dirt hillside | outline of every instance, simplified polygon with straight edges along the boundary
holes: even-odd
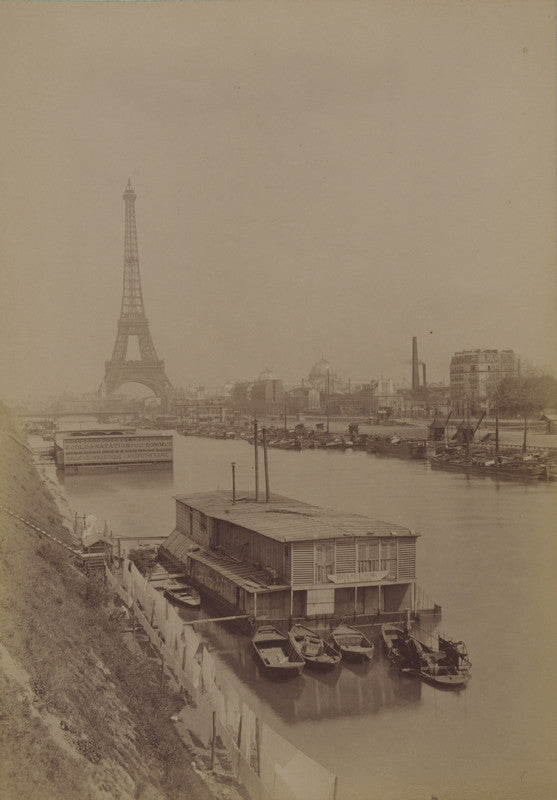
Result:
[[[192,764],[192,758],[169,719],[185,702],[170,686],[160,687],[160,667],[147,654],[133,652],[123,643],[120,624],[111,620],[112,602],[99,584],[86,578],[73,564],[73,554],[7,513],[13,512],[68,544],[70,537],[47,486],[36,471],[29,451],[15,436],[4,408],[0,406],[0,712],[2,719],[0,742],[2,797],[8,800],[129,800],[215,800]]]

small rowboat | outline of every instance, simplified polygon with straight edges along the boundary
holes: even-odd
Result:
[[[340,663],[341,658],[341,654],[314,632],[310,629],[300,624],[295,624],[291,629],[289,633],[290,640],[294,648],[308,666],[316,669],[325,670],[333,668]]]
[[[345,624],[341,623],[332,631],[331,636],[334,644],[334,648],[341,654],[342,658],[348,661],[359,662],[373,659],[374,646],[360,630]]]
[[[272,626],[266,625],[258,628],[252,638],[252,647],[259,664],[267,675],[271,677],[292,677],[300,675],[304,667],[305,662],[295,649],[287,635],[282,633]]]
[[[199,607],[201,604],[200,596],[196,589],[185,584],[175,582],[168,585],[164,588],[164,596],[171,601],[181,605],[192,607]]]
[[[455,643],[439,638],[439,649],[435,649],[422,642],[412,635],[390,624],[382,624],[382,635],[389,661],[402,673],[418,678],[439,688],[461,689],[465,687],[470,677],[470,665],[463,643]]]

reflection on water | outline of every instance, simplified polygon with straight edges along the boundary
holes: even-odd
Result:
[[[277,450],[269,454],[272,491],[311,503],[406,525],[418,531],[418,581],[432,600],[443,605],[442,632],[466,642],[473,665],[471,681],[463,692],[447,693],[390,671],[378,646],[370,666],[344,666],[331,674],[317,675],[305,670],[300,678],[277,684],[258,674],[248,638],[212,622],[195,626],[247,703],[277,731],[339,776],[338,800],[414,800],[435,796],[475,800],[516,798],[538,800],[557,796],[553,738],[549,735],[555,716],[552,638],[545,634],[547,610],[554,607],[557,552],[554,543],[554,520],[557,514],[556,486],[547,483],[517,484],[429,469],[426,463],[380,458],[363,453],[311,451],[296,453]],[[245,442],[174,437],[174,472],[73,476],[64,482],[70,503],[79,513],[90,512],[105,520],[117,536],[165,536],[175,527],[174,494],[231,487],[230,461],[236,462],[237,485],[243,490],[253,486],[253,449]]]
[[[403,677],[391,670],[379,647],[373,660],[360,664],[344,662],[338,667],[324,673],[305,668],[301,676],[284,681],[273,680],[261,670],[253,653],[249,637],[228,629],[222,624],[203,623],[194,627],[197,633],[209,648],[230,671],[236,675],[245,691],[250,691],[271,708],[284,722],[291,724],[302,721],[380,713],[384,708],[397,707],[418,703],[421,695],[421,683]]]
[[[142,470],[135,472],[129,470],[111,473],[93,473],[86,475],[70,475],[66,476],[61,471],[59,475],[59,481],[66,486],[69,493],[79,493],[80,495],[95,494],[102,491],[125,491],[160,490],[171,489],[174,484],[174,478],[173,469],[156,469],[152,470]]]

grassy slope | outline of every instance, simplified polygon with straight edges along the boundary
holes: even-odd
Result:
[[[190,768],[191,758],[169,718],[183,703],[171,689],[160,689],[160,668],[149,659],[124,647],[119,629],[109,618],[110,605],[97,584],[86,579],[71,563],[71,554],[0,510],[0,691],[2,724],[0,746],[2,796],[10,800],[77,800],[93,798],[121,798],[210,800],[211,795],[199,775]],[[4,431],[0,431],[0,504],[29,519],[49,532],[69,540],[55,505],[33,466],[30,454]]]

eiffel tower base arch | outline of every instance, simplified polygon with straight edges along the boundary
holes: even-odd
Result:
[[[145,386],[150,389],[161,402],[162,411],[168,411],[172,403],[173,395],[173,388],[166,374],[163,360],[152,364],[147,364],[143,361],[133,361],[115,362],[110,360],[105,362],[105,376],[99,392],[102,397],[109,398],[122,386],[128,383],[137,383]]]

